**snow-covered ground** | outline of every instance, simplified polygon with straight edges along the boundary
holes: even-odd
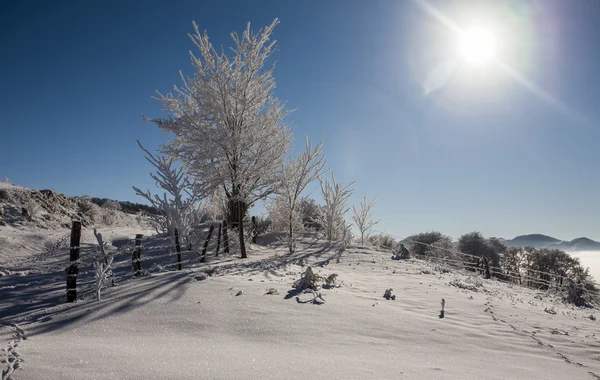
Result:
[[[184,271],[175,271],[174,256],[163,256],[171,242],[165,239],[144,238],[143,264],[150,274],[140,277],[131,277],[130,253],[133,235],[144,231],[114,227],[101,229],[116,256],[117,286],[106,291],[101,302],[95,301],[89,286],[89,271],[94,241],[89,230],[84,231],[80,299],[75,304],[65,304],[64,264],[68,261],[68,247],[59,245],[46,256],[36,252],[36,243],[54,241],[67,231],[45,231],[32,234],[1,228],[0,237],[13,236],[19,260],[9,260],[5,251],[0,258],[0,267],[8,267],[12,274],[0,278],[0,343],[19,366],[12,379],[294,379],[317,378],[378,379],[600,379],[600,343],[596,334],[599,322],[588,318],[592,315],[600,316],[595,309],[580,309],[565,305],[552,295],[477,277],[453,270],[445,273],[433,264],[415,260],[393,261],[388,253],[355,246],[340,254],[340,249],[305,235],[296,254],[288,256],[279,244],[251,246],[249,259],[242,260],[233,255],[214,257],[214,244],[209,246],[208,262],[202,265],[196,252],[183,252]],[[308,264],[320,275],[338,274],[339,287],[320,291],[326,303],[313,304],[313,294],[289,292]],[[392,287],[396,300],[383,299],[383,292]],[[441,298],[446,301],[444,318],[440,318]],[[3,369],[15,364],[1,363]]]

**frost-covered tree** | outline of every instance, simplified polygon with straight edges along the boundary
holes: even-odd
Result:
[[[272,204],[271,210],[271,218],[273,225],[283,227],[286,233],[286,241],[290,253],[294,252],[296,248],[297,233],[303,226],[302,216],[300,207],[301,193],[305,190],[306,186],[319,177],[323,172],[324,166],[326,162],[325,158],[322,154],[322,141],[313,149],[307,136],[306,141],[305,151],[288,161],[281,169],[280,184],[277,192],[277,196]]]
[[[200,196],[195,185],[187,176],[182,167],[175,168],[176,158],[169,156],[155,156],[142,146],[138,140],[138,145],[146,154],[145,159],[157,169],[156,173],[150,173],[151,178],[155,180],[157,186],[164,191],[162,195],[156,194],[152,194],[149,189],[145,192],[134,186],[133,188],[137,195],[146,199],[161,213],[157,215],[149,215],[157,230],[162,230],[172,236],[174,235],[174,230],[178,228],[179,236],[188,236],[189,231],[197,209],[197,204],[200,200]]]
[[[274,49],[275,41],[271,39],[271,34],[279,21],[275,19],[269,26],[256,32],[251,31],[249,24],[241,36],[235,32],[231,34],[234,44],[230,54],[215,49],[210,41],[206,32],[201,33],[197,24],[193,24],[195,33],[189,36],[199,51],[199,55],[189,52],[195,72],[193,76],[186,78],[180,73],[183,85],[174,87],[175,94],[160,95],[159,99],[164,106],[168,117],[151,120],[164,131],[174,133],[175,139],[162,147],[163,151],[182,160],[189,174],[194,177],[204,194],[210,194],[218,187],[222,187],[228,200],[228,220],[239,226],[241,257],[246,257],[242,222],[249,208],[257,201],[274,192],[279,181],[278,172],[290,148],[291,132],[283,121],[288,113],[284,104],[274,96],[275,82],[273,75],[274,65],[269,68],[265,67]]]
[[[303,227],[310,228],[317,230],[317,231],[322,228],[318,222],[319,211],[318,211],[321,206],[317,204],[315,200],[305,197],[300,200],[299,205],[300,212],[302,216]]]
[[[365,239],[368,239],[369,236],[373,227],[382,220],[373,221],[372,213],[372,209],[376,203],[376,199],[368,200],[366,192],[363,199],[361,202],[359,210],[353,206],[353,219],[360,233],[360,237],[361,245],[364,245]]]
[[[349,209],[346,205],[348,200],[352,194],[354,182],[344,186],[340,184],[336,183],[335,177],[332,172],[331,178],[331,182],[319,176],[321,192],[325,205],[319,209],[319,223],[323,226],[322,230],[325,238],[330,242],[344,237],[344,229],[348,227],[345,223],[344,217]]]
[[[222,221],[225,219],[228,207],[228,201],[223,188],[219,187],[210,195],[203,200],[200,210],[202,217],[210,221]]]

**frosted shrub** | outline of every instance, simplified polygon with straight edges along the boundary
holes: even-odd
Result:
[[[273,201],[270,208],[270,217],[274,226],[286,232],[286,240],[290,254],[294,252],[296,248],[297,232],[303,228],[303,218],[300,206],[300,195],[308,185],[322,174],[325,163],[325,157],[321,154],[322,143],[320,143],[313,149],[307,137],[306,142],[305,151],[281,166],[280,183],[279,187],[277,191],[278,196]]]
[[[360,235],[360,244],[364,245],[365,241],[369,236],[373,227],[382,220],[373,220],[372,213],[372,209],[376,203],[376,199],[368,200],[366,192],[363,199],[361,202],[359,210],[353,206],[353,219],[359,231]]]
[[[78,208],[78,212],[82,214],[84,218],[93,223],[100,219],[101,211],[99,207],[90,200],[86,198],[80,198],[77,203]]]
[[[293,287],[298,291],[302,291],[307,289],[318,290],[320,289],[319,282],[323,280],[323,278],[315,274],[309,265],[298,281],[294,282]]]
[[[353,191],[352,187],[354,182],[344,186],[336,182],[335,177],[332,172],[331,181],[319,178],[322,196],[326,204],[319,209],[319,216],[318,221],[323,227],[322,231],[324,236],[329,242],[348,237],[349,226],[345,222],[344,217],[349,209],[346,205]]]
[[[121,205],[117,202],[109,199],[103,202],[101,207],[105,209],[114,210],[121,210]]]

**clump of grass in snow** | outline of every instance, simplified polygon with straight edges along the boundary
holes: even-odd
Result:
[[[388,300],[395,300],[396,298],[396,296],[392,294],[393,289],[391,288],[385,290],[384,295],[383,297]]]
[[[481,280],[472,277],[468,277],[464,282],[458,279],[453,279],[453,280],[449,282],[449,285],[457,287],[462,289],[469,290],[476,292],[478,292],[482,287],[483,289],[483,284]]]

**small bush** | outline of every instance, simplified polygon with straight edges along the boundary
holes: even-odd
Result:
[[[29,218],[29,219],[33,219],[39,217],[42,211],[41,207],[36,201],[32,199],[28,199],[23,205],[23,209],[25,209]]]
[[[10,191],[6,189],[0,189],[0,201],[5,201],[8,203],[12,202],[12,198],[10,194]]]
[[[77,204],[78,208],[78,212],[84,217],[90,221],[95,223],[99,219],[101,212],[100,208],[90,200],[85,198],[83,198],[78,200]]]
[[[367,240],[368,243],[374,246],[391,250],[395,249],[398,243],[392,236],[385,234],[376,234],[370,236]]]
[[[320,286],[319,287],[319,282],[323,280],[322,276],[315,275],[310,265],[302,275],[300,279],[294,282],[293,286],[296,290],[301,291],[306,289],[319,290]]]
[[[102,203],[101,207],[105,209],[114,210],[121,210],[121,205],[117,202],[113,200],[108,199]]]

